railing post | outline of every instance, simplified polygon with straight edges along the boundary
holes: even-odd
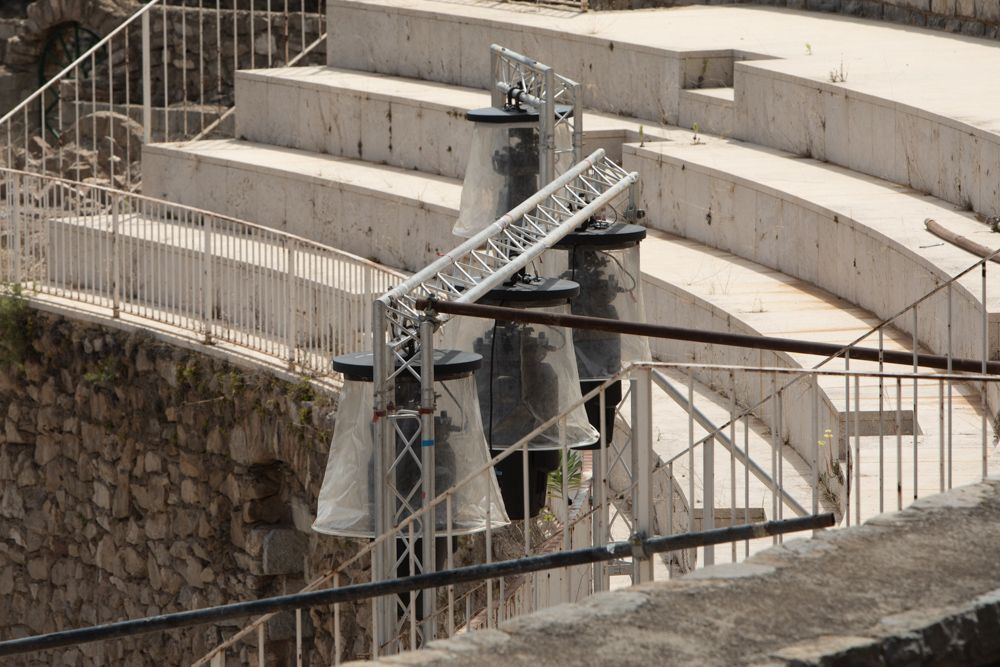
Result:
[[[120,216],[119,212],[120,196],[115,193],[112,197],[112,264],[111,268],[112,298],[112,317],[116,319],[120,317],[120,293],[121,271],[120,244],[119,234]]]
[[[607,510],[606,478],[608,437],[607,436],[609,426],[614,426],[606,423],[606,392],[603,388],[599,395],[599,418],[600,430],[599,449],[592,452],[592,483],[591,504],[597,506],[593,516],[593,546],[600,546],[608,543],[607,532],[607,521],[609,514]],[[593,589],[594,593],[606,590],[605,581],[606,569],[602,561],[594,564],[593,571]]]
[[[152,88],[151,79],[151,45],[150,12],[146,10],[141,17],[142,47],[142,104],[143,140],[144,145],[152,144],[152,118],[151,95]]]
[[[420,451],[422,480],[421,481],[421,508],[426,509],[437,494],[435,483],[435,441],[436,437],[434,419],[436,411],[434,381],[434,328],[432,319],[425,315],[420,322],[420,340],[421,362],[420,374],[421,388],[421,399],[420,414],[421,418]],[[422,572],[429,573],[436,571],[435,535],[436,531],[436,511],[427,511],[421,520],[422,528]],[[437,589],[428,589],[423,593],[422,606],[424,643],[431,641],[436,637],[436,626],[435,622]],[[416,623],[416,619],[411,619],[411,623]]]
[[[213,216],[208,216],[205,220],[203,228],[202,273],[202,314],[204,337],[204,343],[211,344],[212,340],[212,328],[214,301],[214,294],[212,260],[212,239],[214,220]]]
[[[286,318],[286,335],[287,361],[289,370],[294,370],[296,362],[296,321],[297,311],[295,283],[296,242],[293,238],[287,241],[286,262],[286,301],[287,305]]]
[[[652,422],[651,371],[646,367],[638,367],[633,370],[632,387],[632,467],[634,478],[633,510],[634,518],[634,534],[647,538],[653,536],[652,513],[651,479]],[[633,557],[633,579],[636,584],[653,581],[653,561],[651,557],[645,556],[640,558]],[[672,497],[668,497],[668,502],[672,502]]]
[[[702,530],[709,530],[714,529],[715,489],[714,450],[715,438],[710,436],[703,442],[703,511]],[[703,550],[705,566],[715,565],[715,550],[714,545],[706,545]],[[689,499],[693,511],[693,499]]]
[[[302,622],[302,609],[295,609],[295,630],[296,652],[296,667],[302,667],[303,663]]]
[[[21,237],[20,230],[21,206],[20,201],[21,183],[21,179],[20,175],[15,175],[13,182],[12,224],[13,232],[13,283],[18,286],[21,282],[20,269]]]

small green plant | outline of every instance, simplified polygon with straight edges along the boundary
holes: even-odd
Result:
[[[582,482],[582,476],[583,462],[581,454],[574,450],[569,450],[566,459],[567,482],[566,486],[568,493],[579,489]],[[562,498],[562,487],[563,462],[561,457],[559,467],[548,476],[547,481],[547,487],[548,493],[551,498]]]
[[[0,290],[0,368],[21,367],[30,350],[31,343],[35,336],[36,329],[34,312],[22,294],[21,286],[16,284],[6,284]]]
[[[700,127],[699,123],[696,122],[692,124],[691,130],[693,131],[692,142],[693,144],[697,144],[701,143],[700,136],[699,138]]]
[[[300,402],[311,401],[315,399],[315,391],[312,385],[307,378],[301,378],[298,382],[292,385],[289,389],[289,397],[296,402]]]
[[[198,365],[196,360],[192,358],[188,360],[188,362],[177,370],[177,379],[180,384],[190,387],[195,387],[198,373]]]
[[[106,357],[99,362],[95,367],[85,373],[83,377],[85,381],[99,385],[108,385],[117,380],[119,375],[120,365],[117,357]]]
[[[805,49],[806,55],[811,56],[812,54],[812,49],[811,44],[807,42],[806,44],[805,42]]]
[[[847,81],[847,71],[842,58],[838,67],[830,71],[829,76],[830,83],[842,83]]]

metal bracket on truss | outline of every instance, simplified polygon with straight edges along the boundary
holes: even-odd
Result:
[[[491,92],[491,105],[497,108],[503,108],[509,98],[533,107],[539,114],[539,167],[540,183],[550,183],[555,177],[556,165],[561,155],[571,152],[573,165],[582,159],[583,135],[583,88],[580,84],[558,74],[550,67],[499,45],[493,44],[490,48],[492,74],[495,84]],[[571,147],[557,147],[556,137],[558,129],[563,127],[567,128],[572,138]]]
[[[422,441],[433,441],[433,332],[445,319],[416,309],[417,299],[472,303],[528,265],[558,241],[606,207],[618,207],[627,218],[638,173],[625,171],[598,150],[566,171],[513,210],[375,301],[373,312],[374,389],[373,414],[376,480],[376,535],[386,534],[398,525],[397,505],[401,498],[413,503],[432,497],[434,489],[425,487],[432,475],[422,473],[409,489],[395,489],[395,419],[414,419],[414,413],[395,410],[395,378],[407,373],[421,381]],[[393,651],[404,628],[409,628],[412,645],[434,638],[434,595],[425,593],[419,618],[414,618],[415,610],[390,596],[378,599],[375,622],[377,646]],[[416,573],[434,572],[434,521],[424,520],[416,532],[383,542],[374,554],[373,581],[395,579],[397,562],[413,562]],[[421,470],[433,470],[433,447],[422,447]],[[419,637],[414,628],[421,626]]]

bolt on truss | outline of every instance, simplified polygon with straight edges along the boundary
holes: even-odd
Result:
[[[491,70],[495,83],[491,93],[491,105],[501,109],[508,100],[522,102],[536,109],[539,114],[539,171],[541,183],[549,183],[554,179],[560,158],[571,154],[571,163],[576,164],[582,158],[583,130],[582,114],[583,108],[583,89],[581,84],[558,74],[551,67],[494,43],[491,47]],[[564,128],[572,140],[570,146],[558,147],[556,138]]]
[[[415,307],[418,299],[472,303],[526,267],[566,235],[605,207],[620,208],[626,220],[634,217],[634,187],[639,174],[623,170],[599,149],[468,241],[448,253],[375,301],[373,312],[374,392],[373,411],[376,481],[375,499],[376,535],[391,531],[426,499],[434,498],[434,445],[433,333],[444,319],[429,316]],[[408,565],[412,574],[434,571],[435,528],[433,520],[423,520],[395,542],[387,540],[374,552],[373,581],[385,581],[397,577],[398,567]],[[434,636],[434,599],[429,594],[422,599],[420,618],[415,618],[415,606],[393,596],[380,597],[373,639],[377,649],[393,650],[403,628],[408,627],[412,647]],[[395,393],[396,379],[407,374],[421,382],[421,404],[419,410],[396,409]],[[396,444],[402,420],[419,420],[420,455],[416,455],[416,434],[409,439],[403,455],[397,454]],[[407,455],[419,464],[421,475],[407,477],[410,488],[398,488],[396,470]]]

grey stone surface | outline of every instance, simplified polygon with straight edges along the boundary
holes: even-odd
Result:
[[[431,666],[460,664],[481,667],[627,665],[826,665],[995,665],[1000,658],[1000,572],[1000,480],[995,479],[923,500],[896,515],[857,527],[825,532],[811,540],[796,540],[758,554],[742,565],[708,569],[703,574],[598,596],[583,604],[560,606],[508,622],[498,630],[468,634],[452,640],[433,642],[433,649],[375,663]]]

